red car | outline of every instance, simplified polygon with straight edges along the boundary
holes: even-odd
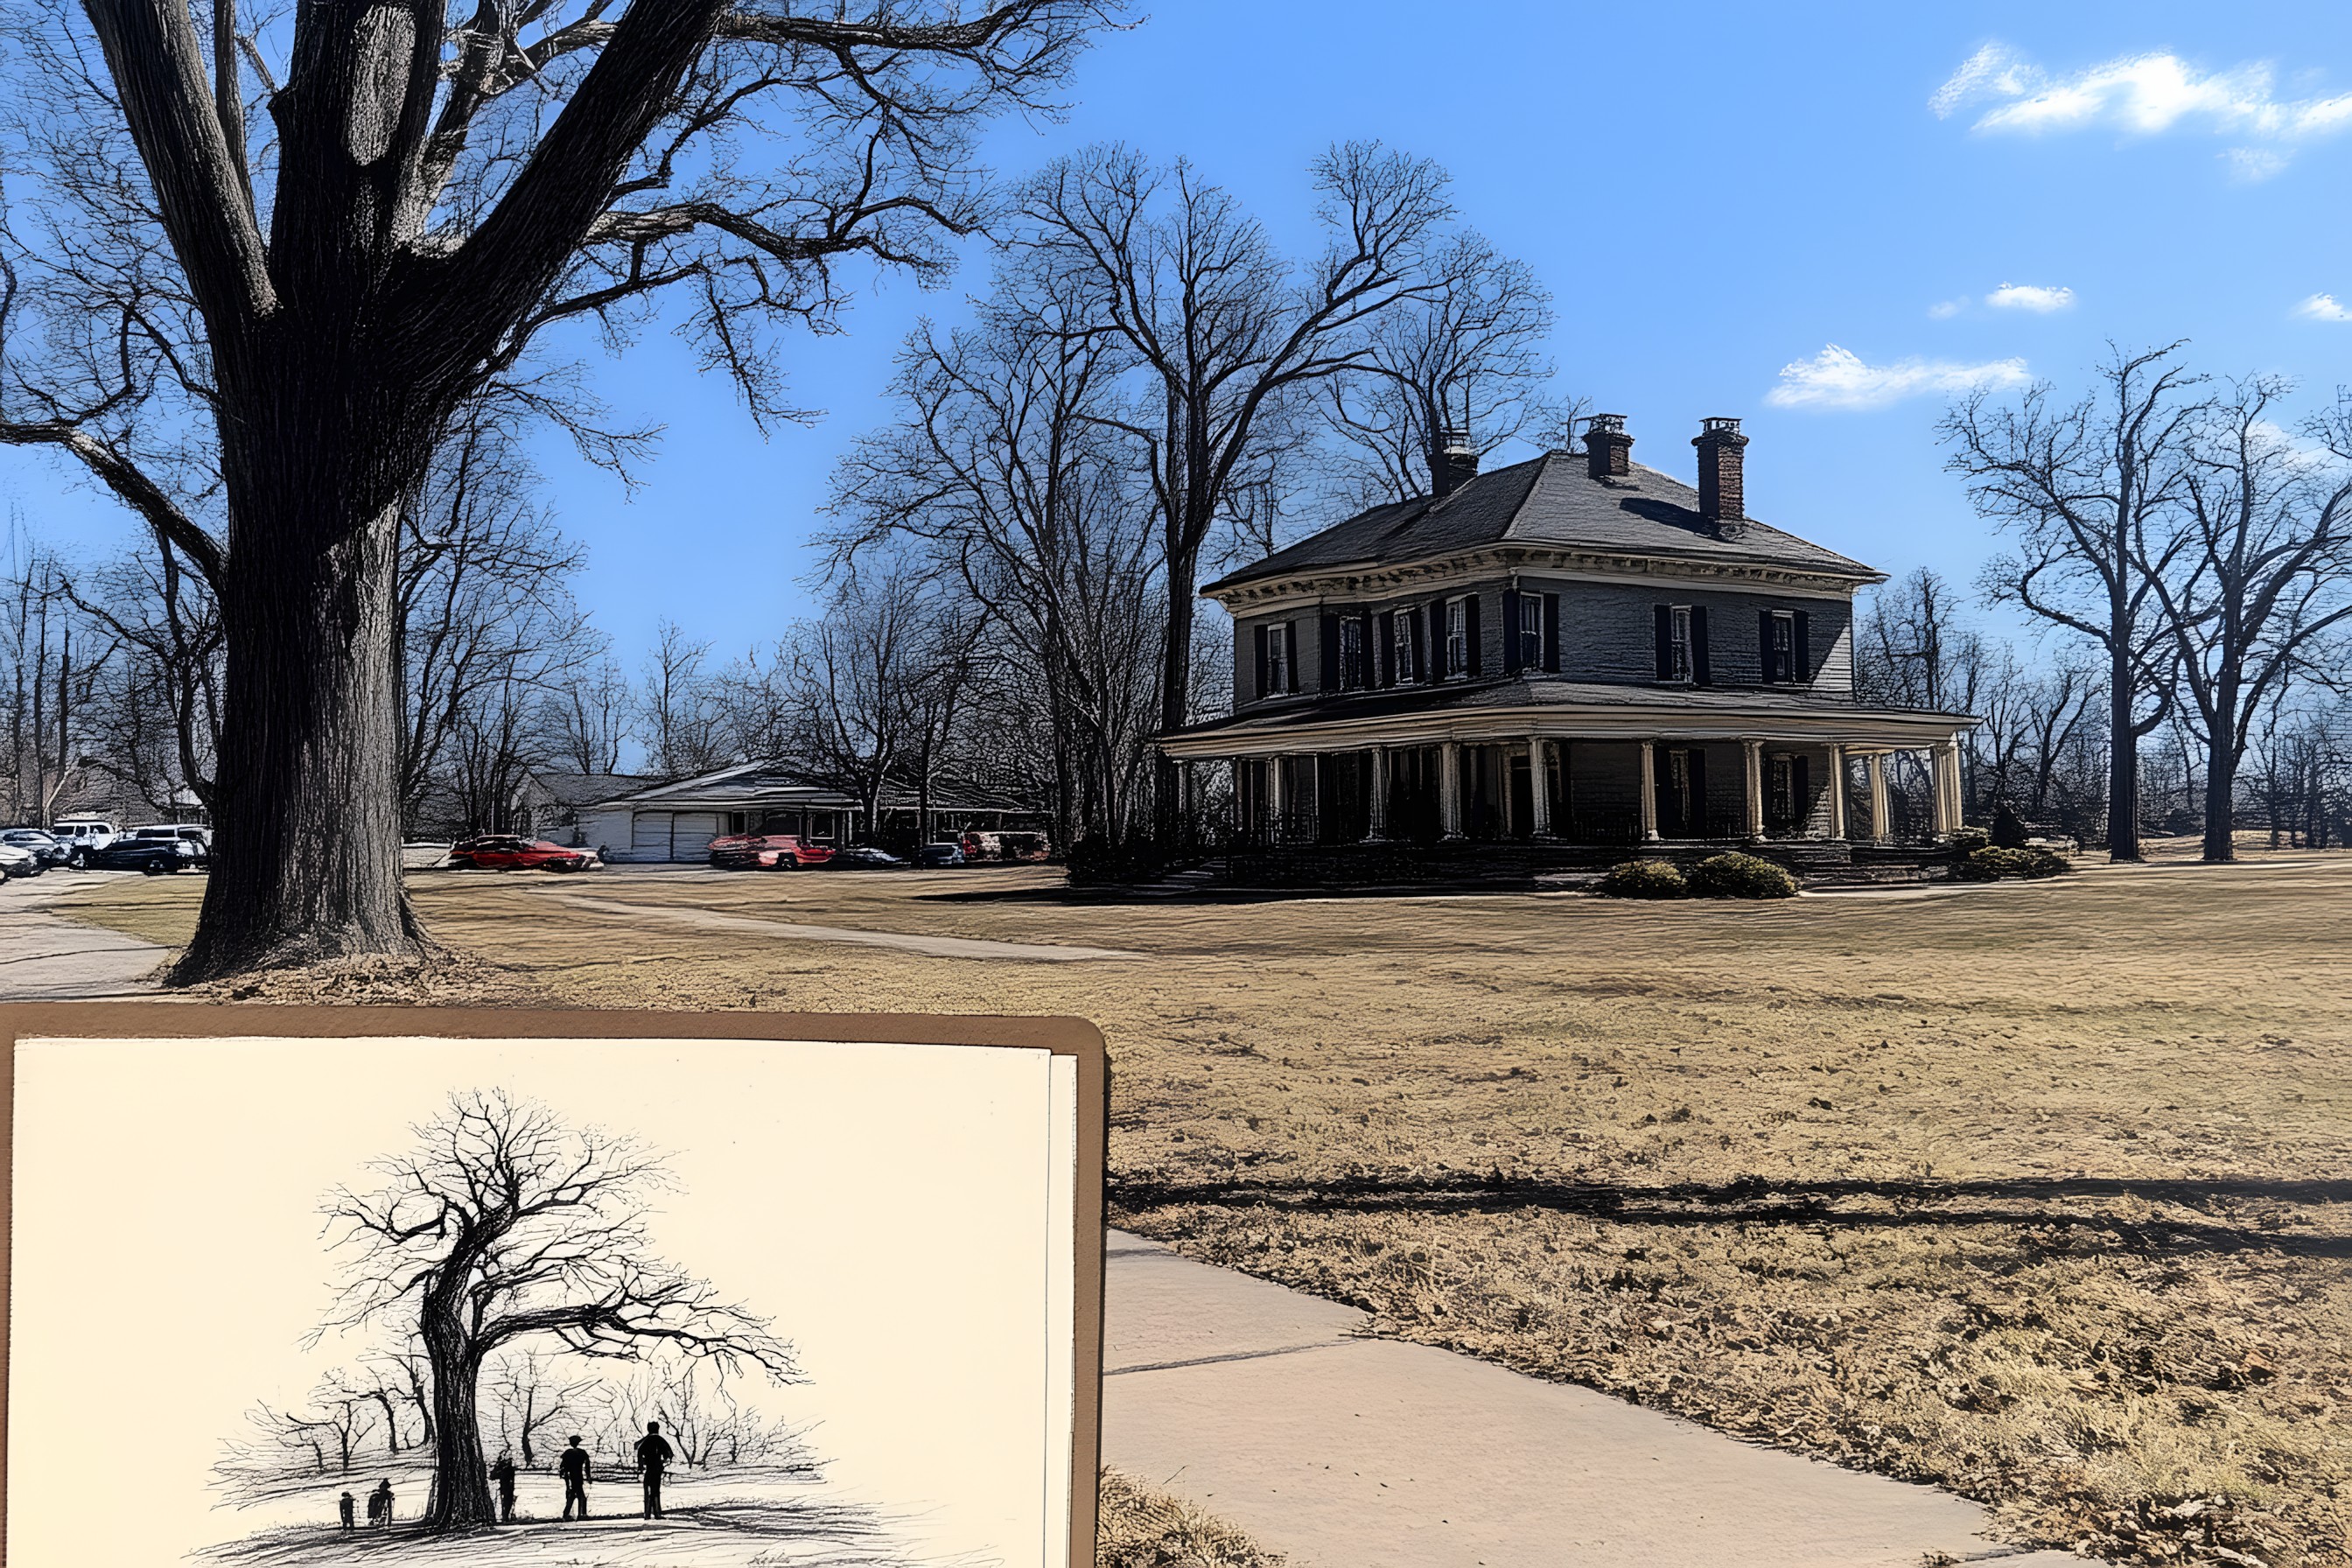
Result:
[[[834,859],[835,851],[830,847],[815,844],[791,834],[746,834],[715,837],[709,846],[709,864],[716,868],[789,870],[823,865]]]
[[[572,872],[593,868],[598,862],[593,851],[562,847],[548,841],[529,839],[515,836],[489,835],[463,839],[452,847],[447,862],[449,868],[505,870],[533,869]]]

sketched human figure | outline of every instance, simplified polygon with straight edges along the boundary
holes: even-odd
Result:
[[[387,1529],[393,1519],[394,1500],[391,1483],[388,1478],[380,1482],[377,1488],[370,1493],[368,1503],[368,1519],[372,1527]]]
[[[499,1506],[500,1522],[513,1523],[517,1478],[516,1468],[509,1453],[503,1451],[490,1468],[489,1475],[496,1486]]]
[[[351,1531],[355,1529],[355,1501],[352,1493],[347,1490],[341,1493],[339,1503],[339,1515],[341,1531]]]
[[[659,1421],[649,1421],[646,1436],[636,1443],[635,1452],[643,1480],[644,1497],[644,1518],[662,1518],[661,1486],[664,1470],[674,1458],[674,1449],[659,1434]]]
[[[588,1451],[582,1447],[583,1437],[575,1435],[569,1439],[569,1444],[561,1456],[559,1469],[564,1490],[562,1519],[572,1520],[575,1502],[578,1508],[578,1517],[583,1520],[588,1517],[586,1489],[590,1477],[590,1460]]]

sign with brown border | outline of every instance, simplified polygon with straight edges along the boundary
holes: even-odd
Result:
[[[684,1013],[631,1010],[517,1010],[376,1006],[280,1006],[140,1002],[0,1005],[0,1024],[8,1047],[0,1059],[0,1212],[9,1218],[0,1236],[0,1269],[15,1297],[17,1043],[40,1039],[86,1039],[93,1042],[335,1040],[667,1042],[724,1040],[1014,1048],[1073,1059],[1076,1077],[1075,1231],[1070,1278],[1073,1341],[1068,1564],[1088,1568],[1095,1563],[1096,1485],[1099,1466],[1104,1268],[1104,1173],[1108,1106],[1108,1070],[1103,1038],[1093,1025],[1073,1017],[751,1012]],[[5,1562],[5,1461],[8,1415],[6,1366],[0,1360],[0,1564]],[[10,1330],[10,1303],[0,1300],[0,1339]]]

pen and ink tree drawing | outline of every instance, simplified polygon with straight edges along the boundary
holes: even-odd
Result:
[[[799,1377],[791,1346],[709,1283],[653,1256],[644,1225],[646,1201],[668,1184],[657,1158],[627,1138],[566,1126],[546,1109],[492,1091],[458,1093],[406,1152],[377,1162],[378,1186],[338,1191],[328,1208],[347,1278],[324,1326],[331,1330],[394,1326],[413,1335],[425,1359],[433,1432],[432,1484],[423,1528],[435,1534],[490,1524],[497,1517],[481,1435],[485,1375],[500,1356],[499,1378],[520,1376],[514,1357],[551,1350],[596,1360],[643,1361],[658,1351],[783,1384]]]

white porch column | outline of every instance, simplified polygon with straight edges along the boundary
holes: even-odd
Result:
[[[1933,815],[1936,837],[1948,839],[1959,826],[1958,775],[1957,746],[1948,742],[1937,744],[1932,751],[1931,784],[1934,805]]]
[[[1764,791],[1763,742],[1756,739],[1743,740],[1746,821],[1746,834],[1751,840],[1765,837],[1766,827]]]
[[[1865,757],[1870,805],[1870,841],[1875,844],[1884,844],[1889,840],[1891,830],[1888,794],[1884,753],[1873,752]]]
[[[1542,839],[1552,837],[1552,831],[1548,784],[1548,768],[1549,744],[1544,737],[1533,736],[1528,741],[1531,792],[1531,809],[1530,830],[1534,838]]]
[[[1660,837],[1657,812],[1657,791],[1655,742],[1644,740],[1639,745],[1639,809],[1643,840],[1655,843]]]
[[[1368,830],[1365,842],[1378,842],[1386,838],[1389,784],[1389,751],[1385,746],[1374,746],[1368,751],[1370,773],[1368,783]]]
[[[1281,843],[1284,836],[1285,796],[1283,758],[1277,754],[1265,758],[1265,835],[1268,843]]]
[[[1447,839],[1463,838],[1462,747],[1458,742],[1447,739],[1441,746],[1440,789],[1440,811],[1442,837]]]
[[[1828,799],[1829,837],[1835,841],[1847,837],[1846,802],[1846,757],[1843,746],[1832,745],[1828,748],[1830,786]]]

